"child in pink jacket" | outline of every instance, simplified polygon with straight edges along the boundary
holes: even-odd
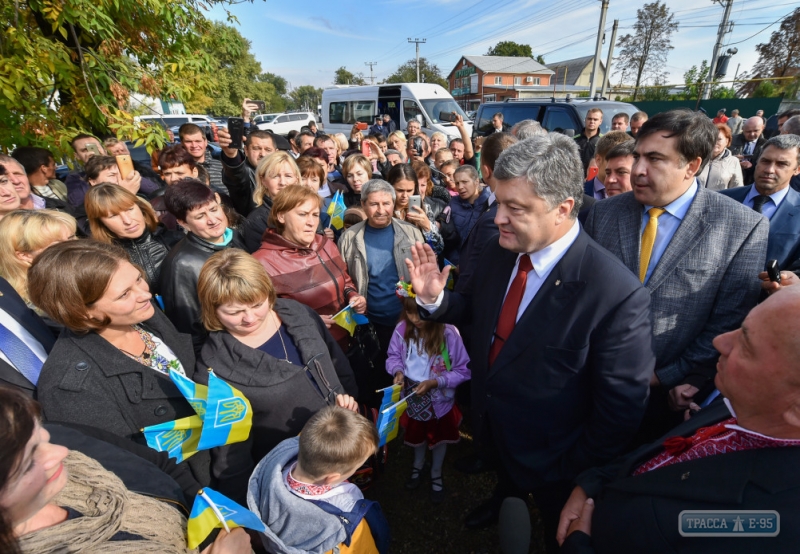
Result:
[[[431,481],[431,501],[440,504],[445,498],[442,479],[442,467],[447,444],[459,442],[460,437],[458,429],[462,416],[454,401],[455,387],[472,376],[467,366],[469,359],[458,330],[452,325],[420,320],[414,297],[408,297],[410,286],[398,288],[398,296],[402,295],[404,309],[400,323],[396,326],[388,349],[387,372],[394,376],[394,383],[404,385],[404,396],[416,392],[408,398],[408,407],[400,422],[405,430],[404,442],[415,449],[414,462],[410,479],[406,482],[406,488],[413,489],[419,487],[427,449],[432,450]]]

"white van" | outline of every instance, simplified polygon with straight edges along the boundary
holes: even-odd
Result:
[[[454,112],[463,117],[468,135],[472,134],[472,124],[462,109],[445,89],[438,85],[425,83],[403,83],[366,86],[339,85],[323,90],[322,117],[326,133],[343,132],[347,137],[355,123],[365,123],[370,126],[374,124],[376,115],[389,114],[399,130],[406,130],[409,120],[421,119],[422,130],[429,136],[438,130],[451,138],[460,138],[460,132],[452,123],[440,120],[440,114]]]

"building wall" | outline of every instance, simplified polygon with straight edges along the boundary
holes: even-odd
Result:
[[[464,110],[476,109],[478,105],[484,101],[491,101],[484,98],[488,94],[494,94],[494,101],[501,101],[507,98],[518,98],[518,92],[513,90],[503,91],[495,90],[484,92],[484,86],[504,86],[513,87],[515,77],[519,77],[521,85],[531,84],[526,82],[526,77],[539,78],[539,85],[550,85],[551,74],[500,73],[485,73],[468,61],[466,65],[462,65],[465,58],[462,58],[448,76],[449,91]],[[476,91],[470,90],[467,94],[466,89],[471,87],[471,75],[464,75],[464,69],[474,67],[474,75],[477,75],[478,86]],[[495,82],[499,76],[500,84]]]

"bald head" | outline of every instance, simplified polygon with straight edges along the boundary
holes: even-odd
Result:
[[[762,117],[754,116],[745,121],[742,132],[748,142],[751,142],[758,139],[763,130],[764,124]]]
[[[797,362],[800,357],[800,337],[795,331],[800,322],[800,286],[785,287],[754,308],[747,316],[739,329],[714,338],[714,345],[720,353],[715,383],[720,391],[731,403],[742,427],[776,438],[800,438],[800,366]]]

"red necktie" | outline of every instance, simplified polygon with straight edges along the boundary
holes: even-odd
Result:
[[[502,307],[498,321],[493,342],[490,349],[489,356],[489,366],[492,366],[509,336],[515,327],[517,315],[525,290],[526,286],[528,272],[533,269],[529,255],[525,254],[520,257],[518,266],[518,270],[511,284]]]

